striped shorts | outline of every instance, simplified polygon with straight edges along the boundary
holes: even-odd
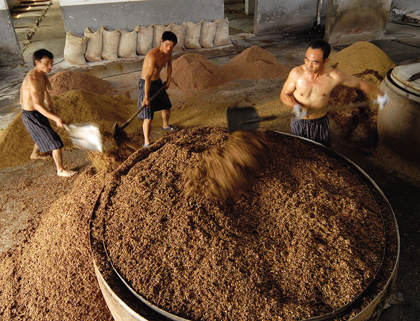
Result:
[[[60,137],[52,128],[47,117],[46,117],[37,111],[32,111],[22,110],[22,120],[27,130],[31,136],[33,140],[38,147],[40,152],[46,152],[59,149],[64,146],[62,141]]]
[[[297,136],[303,137],[320,143],[326,146],[331,147],[330,129],[330,125],[328,117],[326,115],[316,119],[304,119],[298,120],[292,116],[291,125],[291,133]]]
[[[165,90],[162,90],[150,103],[149,107],[146,107],[139,113],[138,117],[144,119],[150,119],[152,120],[154,116],[154,112],[168,109],[172,108],[172,105],[168,95]],[[139,83],[138,94],[138,104],[137,109],[140,109],[142,107],[142,103],[145,96],[144,90],[145,84],[145,80],[141,78]],[[157,92],[163,85],[161,78],[157,80],[151,82],[149,94],[149,98],[153,96],[153,94]]]

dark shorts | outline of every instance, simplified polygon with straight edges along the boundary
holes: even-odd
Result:
[[[60,137],[52,128],[47,117],[46,117],[37,111],[30,111],[22,110],[22,120],[27,130],[31,136],[33,140],[38,147],[40,152],[46,152],[59,149],[64,146],[62,141]]]
[[[138,117],[144,119],[153,119],[154,115],[154,112],[168,109],[172,108],[172,105],[168,95],[165,90],[162,90],[150,103],[149,107],[144,108],[139,114]],[[145,80],[141,78],[139,83],[138,94],[138,104],[137,109],[140,109],[145,96],[144,90],[145,84]],[[152,81],[149,93],[149,98],[153,96],[153,94],[157,92],[163,85],[162,79],[157,79],[159,80]]]
[[[326,146],[331,147],[330,129],[329,119],[326,115],[316,119],[310,120],[312,119],[304,119],[298,120],[292,116],[291,125],[291,133],[295,135],[309,139],[320,143]]]

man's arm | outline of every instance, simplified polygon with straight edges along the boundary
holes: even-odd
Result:
[[[167,72],[166,89],[168,89],[169,88],[171,80],[172,68],[172,56],[170,56],[167,63]]]
[[[280,96],[281,101],[287,106],[292,108],[297,104],[299,104],[296,100],[293,94],[295,92],[296,88],[296,82],[298,78],[299,74],[297,68],[301,68],[299,67],[295,67],[289,74],[289,75],[286,81],[283,86]]]
[[[149,94],[151,86],[151,81],[154,71],[156,64],[156,58],[150,53],[146,55],[146,57],[143,66],[142,76],[145,81],[145,85],[144,90],[145,95],[142,104],[142,106],[148,106],[150,102],[149,99]]]
[[[358,89],[364,91],[365,93],[369,93],[381,96],[385,95],[384,94],[379,88],[357,77],[348,75],[336,69],[335,73],[337,73],[341,80],[341,84],[348,87]]]
[[[40,82],[35,79],[29,79],[29,83],[31,98],[33,102],[35,111],[36,110],[46,117],[56,122],[57,126],[63,128],[63,123],[62,119],[47,109],[44,105],[44,101],[47,100],[47,103],[52,102],[50,97],[44,87]]]

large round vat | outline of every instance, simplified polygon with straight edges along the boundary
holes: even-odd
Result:
[[[359,294],[346,304],[327,313],[301,319],[310,321],[331,320],[352,320],[356,321],[377,320],[385,304],[392,293],[397,275],[400,247],[400,243],[397,223],[391,206],[385,196],[373,180],[360,168],[350,160],[326,147],[308,140],[288,134],[275,132],[275,134],[288,140],[294,145],[310,149],[316,154],[320,153],[338,161],[357,176],[365,190],[374,199],[375,207],[382,218],[385,239],[381,261],[374,277]],[[166,311],[148,301],[141,298],[114,266],[104,241],[97,232],[103,221],[97,219],[98,209],[106,207],[107,192],[115,187],[106,187],[92,215],[92,224],[96,229],[92,228],[91,238],[92,250],[94,254],[94,263],[96,275],[103,295],[115,320],[150,320],[154,321],[167,320],[194,320],[181,317]],[[139,154],[130,159],[135,163],[149,156]],[[117,173],[108,184],[118,184]],[[119,169],[119,173],[125,175],[130,171],[123,167]]]
[[[389,94],[389,101],[385,107],[378,112],[378,132],[380,140],[383,144],[401,156],[408,159],[416,162],[420,161],[420,78],[416,79],[416,74],[420,74],[420,63],[408,65],[399,66],[390,70],[381,85],[381,89]]]

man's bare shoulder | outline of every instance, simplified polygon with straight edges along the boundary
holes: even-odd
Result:
[[[349,75],[338,69],[334,69],[334,68],[328,66],[328,69],[326,70],[326,74],[330,77],[340,82],[350,77]]]
[[[297,66],[292,69],[289,74],[289,78],[297,78],[304,74],[304,66],[302,65],[298,66]]]

